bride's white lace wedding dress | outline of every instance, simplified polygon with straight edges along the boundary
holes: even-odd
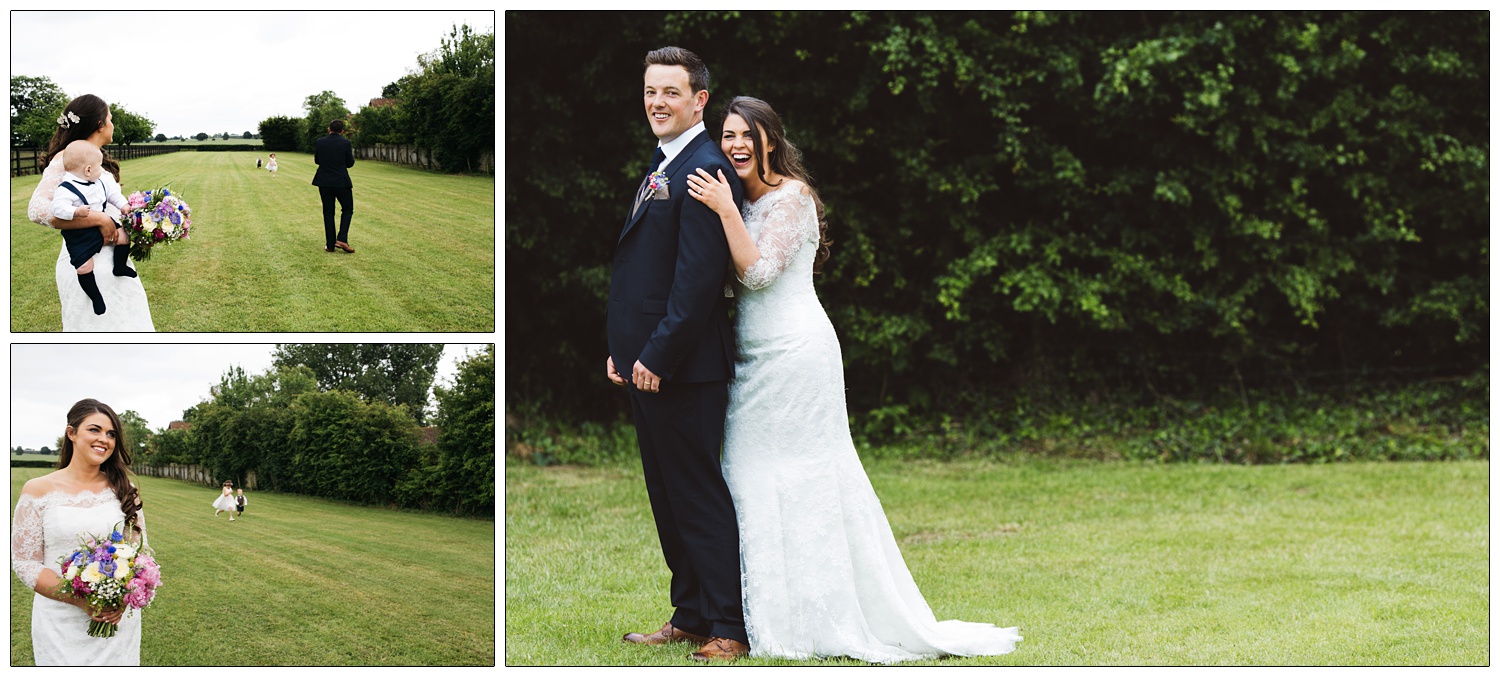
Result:
[[[14,511],[11,546],[13,569],[22,582],[33,590],[42,568],[61,574],[58,560],[78,546],[80,533],[106,537],[124,519],[119,500],[111,488],[102,491],[71,494],[55,491],[38,498],[22,493]],[[105,638],[88,637],[89,615],[77,607],[34,593],[32,597],[31,634],[36,665],[90,666],[101,665],[140,665],[141,613],[138,609],[121,618],[116,636]]]
[[[96,282],[106,305],[106,313],[94,315],[92,303],[78,282],[76,269],[70,262],[68,253],[60,235],[56,235],[60,249],[59,257],[55,266],[55,279],[58,290],[63,332],[89,331],[110,332],[153,332],[154,326],[141,278],[112,275],[114,245],[105,245],[93,258]],[[60,155],[47,166],[28,206],[28,220],[50,227],[50,205],[55,191],[61,182],[64,172]],[[105,212],[118,217],[118,210],[110,205]],[[135,269],[134,261],[126,261],[129,268]]]
[[[791,181],[743,208],[744,221],[762,256],[733,287],[737,301],[737,356],[726,421],[723,472],[734,501],[741,542],[743,600],[752,655],[797,658],[843,656],[883,663],[946,655],[993,655],[1011,652],[1021,638],[1016,629],[954,620],[937,621],[908,571],[881,506],[862,467],[849,432],[840,349],[836,334],[816,295],[811,277],[819,239],[815,206],[799,182]]]

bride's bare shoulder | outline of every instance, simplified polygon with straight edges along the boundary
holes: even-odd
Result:
[[[29,480],[24,484],[22,494],[35,497],[40,497],[57,488],[55,480],[56,470],[54,472]]]

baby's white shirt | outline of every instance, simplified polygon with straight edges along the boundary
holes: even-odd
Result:
[[[128,204],[112,174],[102,171],[99,178],[90,185],[82,185],[85,180],[69,172],[65,172],[62,181],[55,190],[51,210],[52,216],[64,220],[72,220],[77,207],[87,205],[96,210],[101,211],[106,203],[115,205],[122,213],[127,210]],[[64,186],[71,182],[88,198],[86,202],[81,200],[72,191]]]

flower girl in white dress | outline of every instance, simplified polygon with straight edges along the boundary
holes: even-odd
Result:
[[[212,505],[215,509],[214,517],[218,517],[220,512],[227,511],[231,514],[230,521],[235,521],[235,516],[236,502],[233,494],[231,482],[227,481],[222,486],[221,496],[214,501]]]

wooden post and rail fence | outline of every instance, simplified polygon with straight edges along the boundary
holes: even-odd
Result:
[[[373,146],[357,147],[353,149],[358,159],[386,162],[418,167],[433,171],[442,170],[441,165],[433,159],[432,154],[428,149],[410,145],[397,145],[377,144]],[[10,176],[15,177],[40,173],[45,168],[41,164],[47,149],[36,147],[11,147]],[[125,160],[158,155],[186,150],[197,150],[197,146],[185,145],[142,145],[122,146],[112,145],[104,148],[115,160]],[[477,166],[472,168],[473,172],[491,174],[495,172],[494,154],[486,152],[480,156]]]

